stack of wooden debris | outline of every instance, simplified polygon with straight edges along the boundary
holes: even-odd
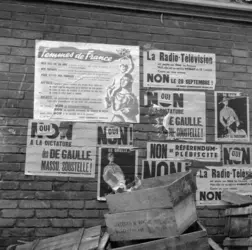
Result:
[[[82,229],[72,233],[46,239],[39,240],[9,249],[22,250],[40,250],[44,249],[51,250],[108,250],[112,249],[121,250],[170,250],[208,250],[212,249],[217,250],[221,250],[217,244],[210,239],[208,239],[207,232],[197,219],[196,209],[194,195],[196,189],[191,172],[185,172],[160,177],[145,179],[136,191],[113,194],[106,196],[109,209],[109,213],[105,215],[105,219],[107,228],[105,232],[101,233],[101,226],[94,227],[87,229]]]
[[[241,195],[227,190],[222,191],[222,200],[229,202],[229,203],[236,207],[226,209],[225,212],[226,221],[225,226],[225,233],[226,237],[223,243],[224,246],[224,250],[247,250],[252,249],[252,206],[249,204],[252,204],[252,200],[250,196],[245,195]]]

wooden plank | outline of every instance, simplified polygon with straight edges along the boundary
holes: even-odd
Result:
[[[225,216],[230,216],[243,215],[247,215],[252,214],[252,206],[245,206],[247,207],[232,208],[226,209],[225,212]]]
[[[210,246],[213,250],[223,250],[219,245],[210,238],[208,238],[208,242]]]
[[[130,212],[113,214],[105,214],[105,219],[109,234],[112,241],[136,240],[139,239],[152,239],[165,237],[170,236],[175,236],[179,234],[176,224],[174,213],[171,209],[154,209],[150,210],[134,211]]]
[[[109,234],[106,232],[105,232],[100,240],[99,245],[97,249],[98,250],[105,250],[105,248],[108,243],[109,238]]]
[[[221,198],[223,201],[231,203],[235,205],[247,205],[252,204],[252,200],[249,196],[237,194],[238,193],[228,191],[227,189],[224,189],[222,192]]]
[[[101,226],[96,226],[98,227],[94,227],[86,229],[81,229],[70,233],[44,239],[40,240],[35,249],[36,250],[85,250],[92,250],[97,248],[99,243],[101,228]],[[30,249],[33,245],[35,243],[28,243],[17,247],[16,250],[25,250]]]
[[[124,246],[125,247],[114,248],[112,249],[119,250],[157,250],[155,249],[162,250],[169,250],[167,249],[176,250],[209,250],[208,241],[208,239],[206,231],[199,222],[196,222],[193,226],[192,228],[196,228],[195,231],[189,233],[183,234],[178,237],[168,237],[163,239],[155,240],[139,244]]]
[[[191,225],[196,221],[197,221],[197,214],[195,202],[194,197],[193,195],[190,195],[179,203],[174,209],[174,213],[177,227],[180,234],[182,233]]]
[[[131,211],[152,209],[159,208],[170,208],[175,206],[184,199],[191,194],[195,192],[196,189],[193,180],[192,176],[190,172],[181,172],[183,173],[172,174],[167,176],[163,176],[155,178],[151,178],[143,180],[143,184],[142,189],[131,192],[120,193],[106,196],[106,199],[110,213],[115,213]]]

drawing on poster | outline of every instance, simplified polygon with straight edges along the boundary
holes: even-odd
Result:
[[[97,200],[106,200],[105,196],[111,193],[117,192],[119,188],[124,189],[133,183],[135,179],[135,175],[137,174],[137,166],[138,152],[129,147],[122,148],[116,147],[100,147],[99,150],[98,176]]]
[[[97,130],[95,129],[93,124],[87,123],[82,123],[59,121],[51,121],[29,120],[28,127],[26,155],[25,170],[25,174],[30,175],[76,177],[95,177],[96,151],[96,146]]]
[[[205,113],[206,109],[205,102],[205,92],[196,92],[174,91],[147,91],[144,96],[144,106],[149,107],[147,116],[151,125],[156,129],[158,137],[163,139],[170,140],[178,139],[180,140],[205,142],[206,138],[206,128]]]
[[[42,120],[64,120],[92,122],[116,122],[139,123],[139,113],[139,46],[131,46],[100,44],[80,43],[49,41],[42,41],[36,41],[35,79],[34,100],[34,118]]]
[[[238,141],[240,142],[249,141],[249,106],[248,97],[243,95],[239,92],[215,92],[215,141]]]

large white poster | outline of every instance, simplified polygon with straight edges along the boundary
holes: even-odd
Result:
[[[164,159],[171,160],[194,160],[214,162],[220,162],[221,156],[221,152],[220,145],[214,144],[202,144],[179,142],[172,143],[154,142],[147,142],[147,159],[150,160],[166,160]]]
[[[53,120],[64,120],[94,122],[120,122],[139,123],[139,46],[131,46],[100,44],[80,43],[49,41],[42,41],[36,41],[34,108],[34,119]]]
[[[25,174],[30,175],[74,177],[95,177],[96,151],[97,130],[95,124],[87,123],[82,123],[59,121],[51,121],[29,120],[28,126],[27,143],[26,153]]]
[[[215,54],[206,53],[186,52],[167,51],[159,50],[149,50],[144,52],[144,87],[172,88],[194,89],[211,90],[215,89],[216,79],[216,63]]]
[[[248,97],[239,92],[217,91],[219,92],[215,92],[215,141],[236,142],[245,142],[250,140],[249,125],[249,101]]]
[[[181,140],[202,142],[206,142],[206,115],[205,92],[165,91],[148,91],[145,95],[144,102],[145,100],[145,106],[149,107],[148,112],[149,123],[155,128],[159,135],[162,139],[171,140],[177,139]]]

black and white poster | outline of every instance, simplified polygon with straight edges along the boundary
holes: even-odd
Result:
[[[123,148],[119,147],[100,147],[99,150],[98,176],[97,200],[106,200],[105,196],[111,193],[115,193],[119,187],[124,189],[128,187],[133,183],[135,179],[135,175],[137,174],[137,166],[138,152],[132,148],[128,147]]]
[[[249,102],[248,97],[239,92],[226,92],[215,92],[215,141],[240,142],[244,142],[249,141]]]

